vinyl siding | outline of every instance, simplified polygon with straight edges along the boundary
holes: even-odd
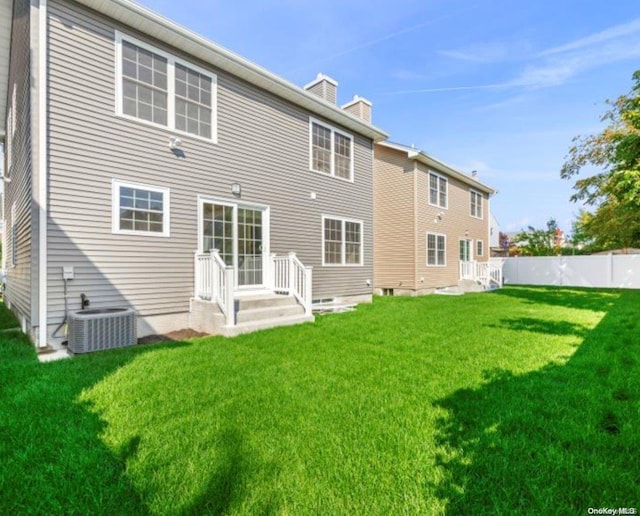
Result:
[[[332,104],[337,104],[337,87],[327,81],[324,80],[319,82],[308,88],[308,91],[324,99]]]
[[[61,267],[74,264],[76,276],[70,284],[70,308],[77,308],[80,293],[88,294],[93,306],[124,304],[133,306],[142,316],[186,312],[193,292],[193,254],[198,245],[197,195],[233,200],[231,184],[238,181],[242,186],[242,201],[270,206],[271,253],[283,254],[294,251],[305,265],[313,266],[314,298],[372,293],[366,282],[373,274],[372,141],[354,134],[354,180],[353,184],[309,171],[309,113],[243,81],[190,58],[70,2],[59,0],[50,2],[50,141],[49,322],[59,322],[63,308]],[[184,157],[176,157],[168,147],[171,131],[115,116],[115,30],[119,30],[217,74],[217,144],[182,135]],[[111,232],[112,178],[170,189],[170,237],[115,235]],[[364,267],[322,267],[322,214],[364,220]]]
[[[414,213],[414,162],[406,158],[406,153],[377,145],[375,149],[374,172],[374,288],[399,288],[415,289],[414,254],[415,228]]]
[[[7,278],[5,301],[9,303],[13,312],[21,319],[25,320],[28,327],[32,324],[32,293],[32,201],[32,146],[31,103],[30,42],[31,12],[29,0],[17,0],[14,4],[9,71],[8,110],[11,106],[15,127],[15,133],[9,125],[6,129],[7,145],[11,146],[11,163],[6,152],[5,174],[10,178],[10,182],[6,183],[4,196],[6,223],[5,229],[7,246],[4,250],[6,254]],[[12,246],[16,246],[16,266],[11,265]],[[16,242],[12,238],[12,227],[15,223],[17,229]],[[15,221],[12,208],[15,203]],[[15,88],[15,105],[13,101],[13,92]]]
[[[472,239],[473,258],[478,261],[487,261],[489,254],[488,249],[489,235],[488,226],[489,202],[483,193],[483,219],[470,216],[470,187],[464,183],[447,175],[443,170],[432,170],[447,179],[447,208],[429,205],[429,168],[415,160],[409,159],[406,152],[376,144],[374,167],[374,206],[375,234],[374,287],[379,288],[392,288],[396,290],[427,290],[457,284],[459,279],[459,238]],[[446,266],[426,266],[426,247],[427,233],[445,234],[446,238]],[[477,239],[483,240],[484,253],[482,257],[475,257]]]
[[[418,278],[424,277],[423,288],[434,288],[446,286],[457,285],[459,278],[459,240],[465,238],[472,239],[473,259],[477,261],[486,261],[488,257],[488,226],[487,221],[488,205],[486,194],[483,194],[483,220],[470,216],[470,187],[461,181],[447,176],[442,171],[433,170],[448,178],[448,208],[444,209],[429,204],[429,169],[425,166],[418,163],[417,182],[418,215],[417,220],[417,274]],[[446,267],[427,267],[426,262],[426,232],[446,234]],[[484,254],[481,258],[475,256],[476,242],[479,239],[484,241]],[[441,219],[437,219],[437,213],[444,212]],[[468,230],[468,236],[464,235]]]

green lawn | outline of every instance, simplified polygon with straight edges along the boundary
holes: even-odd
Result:
[[[509,287],[492,293],[415,298],[379,298],[355,312],[317,317],[317,324],[275,329],[232,339],[211,338],[91,354],[56,363],[40,364],[22,336],[15,333],[0,333],[0,514],[81,514],[438,514],[587,513],[588,507],[640,507],[640,291],[626,291]]]

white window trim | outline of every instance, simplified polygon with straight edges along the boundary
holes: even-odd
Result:
[[[211,72],[189,62],[176,57],[155,47],[126,34],[116,30],[115,35],[115,77],[116,115],[122,118],[200,140],[211,143],[217,143],[217,76]],[[122,69],[122,41],[126,41],[160,56],[167,60],[167,126],[128,115],[123,112]],[[211,87],[211,135],[210,139],[188,132],[175,129],[175,64],[179,64],[210,78],[212,82]]]
[[[354,139],[352,135],[312,117],[309,117],[309,170],[325,177],[331,177],[345,182],[354,183]],[[315,124],[319,125],[331,131],[331,149],[330,174],[320,171],[313,168],[313,125]],[[335,140],[334,135],[335,133],[339,134],[349,139],[351,143],[350,148],[350,171],[349,178],[345,178],[335,175]]]
[[[321,233],[322,251],[322,267],[362,267],[364,264],[364,222],[361,220],[342,217],[329,215],[322,215]],[[325,263],[325,219],[338,220],[342,222],[342,236],[343,234],[341,257],[341,263]],[[361,233],[360,250],[360,263],[346,263],[346,232],[345,228],[346,222],[355,223],[359,224]]]
[[[483,257],[484,255],[484,244],[483,240],[479,239],[477,240],[476,241],[476,257]],[[482,251],[483,252],[478,252],[479,248],[478,247],[480,244],[480,251]]]
[[[469,208],[470,206],[470,216],[477,219],[482,220],[485,218],[483,217],[484,211],[484,197],[482,193],[476,190],[470,189],[470,198],[469,196],[470,203]],[[481,201],[480,210],[480,217],[472,212],[472,205],[473,207],[472,200],[474,195],[480,196]],[[477,201],[476,204],[477,207]]]
[[[170,192],[169,188],[159,187],[119,180],[114,178],[112,181],[112,234],[159,237],[170,237]],[[159,232],[128,230],[120,229],[120,187],[125,187],[163,193],[163,232]]]
[[[425,262],[427,267],[432,268],[443,268],[447,266],[447,235],[442,233],[429,232],[426,232],[425,249],[426,252],[425,257]],[[436,236],[436,262],[437,260],[437,237],[444,237],[444,264],[428,264],[428,250],[429,252],[428,243],[428,235],[432,235]]]
[[[449,181],[447,177],[431,170],[429,170],[429,175],[427,189],[428,187],[427,195],[428,195],[427,199],[429,205],[443,209],[448,209],[448,205],[449,195],[448,193]],[[445,181],[445,192],[446,202],[444,206],[436,203],[431,203],[431,196],[430,192],[431,188],[430,183],[430,176],[433,175]]]

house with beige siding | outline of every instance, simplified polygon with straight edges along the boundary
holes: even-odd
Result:
[[[122,306],[136,311],[138,336],[187,328],[230,335],[276,324],[290,324],[312,320],[312,302],[329,300],[370,301],[373,291],[373,145],[387,136],[370,122],[370,103],[358,97],[339,107],[336,81],[322,74],[302,88],[129,0],[0,0],[0,50],[0,80],[0,137],[6,148],[4,170],[6,302],[37,346],[56,346],[66,338],[60,327],[67,314],[82,309],[81,294],[97,310]]]
[[[487,286],[499,284],[499,271],[492,269],[488,261],[490,240],[490,197],[496,192],[476,178],[469,176],[422,151],[402,145],[388,142],[377,142],[374,147],[374,284],[376,293],[386,295],[418,295],[430,293],[446,287],[457,287],[461,281]]]

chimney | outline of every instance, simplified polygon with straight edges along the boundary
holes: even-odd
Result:
[[[343,105],[342,108],[349,113],[363,120],[368,123],[371,123],[371,111],[372,103],[359,95],[355,95],[351,101]]]
[[[338,83],[331,78],[319,72],[315,80],[305,85],[303,88],[308,91],[316,95],[333,104],[337,104],[337,89]]]

